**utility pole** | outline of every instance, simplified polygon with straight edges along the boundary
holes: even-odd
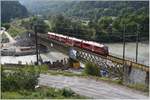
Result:
[[[126,22],[124,22],[123,31],[123,74],[125,69],[124,66],[125,68],[125,62],[124,64],[125,60],[125,39],[126,27]],[[126,7],[127,9],[126,5],[127,7],[126,2],[125,0],[124,5],[126,10],[127,10]]]
[[[124,66],[125,54],[125,24],[124,24],[123,37],[123,68],[124,70]]]
[[[123,66],[122,79],[122,83],[124,81],[125,77],[125,25],[124,23],[123,32],[123,36],[122,34],[123,38],[122,36],[123,40]]]
[[[136,64],[138,60],[138,48],[139,36],[139,24],[137,24],[137,28],[136,39]]]
[[[34,28],[35,35],[35,39],[36,51],[36,57],[37,61],[36,64],[38,65],[39,64],[38,57],[38,47],[37,34],[37,25],[35,25]]]

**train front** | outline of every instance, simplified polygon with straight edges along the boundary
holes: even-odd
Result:
[[[105,55],[109,55],[109,51],[108,46],[103,45],[105,46],[103,47],[104,49]]]

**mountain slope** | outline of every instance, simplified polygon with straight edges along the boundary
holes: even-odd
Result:
[[[20,18],[27,17],[28,16],[28,12],[26,8],[17,1],[1,1],[1,21],[4,22],[9,22],[11,19],[16,18]]]
[[[72,16],[84,18],[96,19],[102,16],[120,16],[124,14],[126,12],[136,12],[140,10],[141,8],[146,13],[148,13],[149,6],[148,1],[126,1],[128,2],[120,1],[54,1],[44,0],[46,1],[41,0],[35,1],[37,0],[32,0],[29,2],[30,1],[21,0],[22,4],[23,4],[27,7],[30,12],[34,14],[51,15],[61,13],[68,16]]]

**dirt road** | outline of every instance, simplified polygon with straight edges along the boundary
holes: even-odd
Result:
[[[147,96],[142,93],[141,92],[130,89],[129,88],[118,85],[110,84],[103,81],[97,81],[92,79],[88,79],[76,77],[57,76],[53,76],[49,75],[41,74],[39,80],[39,84],[42,85],[53,87],[61,88],[65,87],[69,87],[70,88],[77,93],[85,96],[97,99],[116,99],[114,98],[121,99],[148,99],[148,96]]]

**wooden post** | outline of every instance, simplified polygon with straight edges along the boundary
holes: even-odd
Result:
[[[38,65],[39,64],[38,61],[38,45],[37,41],[38,43],[37,38],[37,26],[35,24],[34,28],[35,34],[35,39],[36,51],[36,57],[37,61],[36,64]]]
[[[138,32],[139,28],[139,25],[137,23],[137,34],[136,38],[137,36],[136,41],[136,64],[138,60],[138,47],[139,35],[139,30]]]

